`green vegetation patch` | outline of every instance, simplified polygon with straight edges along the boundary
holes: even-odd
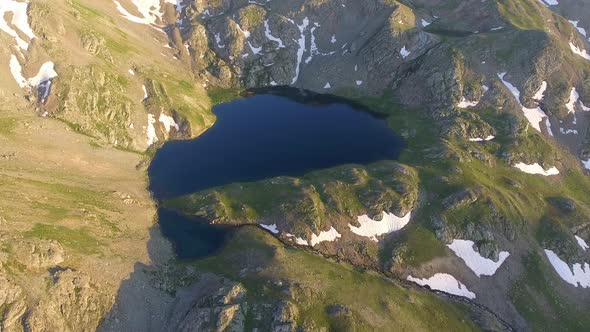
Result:
[[[7,136],[12,135],[17,126],[17,119],[12,117],[0,117],[0,135]],[[2,112],[1,110],[0,113]]]
[[[445,256],[445,245],[437,239],[433,231],[419,224],[414,223],[403,230],[397,238],[391,242],[386,244],[382,250],[380,259],[383,263],[387,263],[393,259],[397,263],[414,267],[418,267],[422,264],[432,260],[437,257]]]
[[[212,105],[216,105],[226,103],[241,97],[241,90],[232,88],[213,87],[207,91],[208,95],[211,100]]]
[[[533,29],[544,30],[545,28],[544,16],[541,10],[542,8],[538,1],[534,0],[499,0],[497,3],[500,14],[510,22],[514,26],[520,29],[527,30]]]
[[[52,240],[58,241],[58,242],[67,247],[84,254],[93,254],[98,252],[101,245],[97,239],[92,236],[87,228],[82,228],[74,229],[58,225],[36,224],[32,229],[24,234],[25,237]]]

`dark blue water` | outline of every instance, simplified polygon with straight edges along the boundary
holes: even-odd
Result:
[[[156,199],[160,200],[235,182],[249,182],[282,175],[298,176],[310,171],[349,163],[362,164],[382,160],[397,158],[404,142],[389,129],[384,120],[345,103],[332,101],[324,96],[299,98],[299,102],[284,96],[265,94],[240,99],[214,107],[213,111],[217,117],[216,123],[198,138],[188,141],[168,142],[157,152],[149,168],[150,188]],[[167,211],[161,211],[159,221],[164,232],[175,244],[180,257],[195,257],[214,249],[225,235],[226,229],[213,228],[202,221],[187,219]]]

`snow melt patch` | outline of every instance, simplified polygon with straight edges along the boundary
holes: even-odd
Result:
[[[22,67],[20,63],[15,55],[11,55],[11,58],[9,64],[10,69],[11,73],[18,85],[22,88],[23,88],[27,87],[28,83],[26,79],[24,77],[22,73]]]
[[[493,140],[496,137],[492,135],[490,135],[485,138],[479,138],[481,137],[473,138],[469,138],[469,141],[474,142],[480,142]]]
[[[400,54],[404,59],[411,54],[411,51],[408,51],[406,48],[406,46],[402,46],[404,47],[400,50]]]
[[[160,113],[159,119],[158,119],[164,126],[168,134],[173,126],[176,130],[177,131],[179,131],[179,125],[175,122],[174,118],[163,113]]]
[[[50,61],[44,63],[39,70],[39,72],[33,77],[28,79],[28,82],[30,86],[36,87],[43,83],[44,83],[58,76],[57,72],[54,69],[54,63]]]
[[[32,39],[36,37],[29,24],[27,12],[28,6],[28,2],[18,2],[14,0],[2,0],[0,3],[0,29],[15,39],[19,47],[24,50],[28,49],[28,42],[22,39],[18,32],[13,29],[5,19],[7,13],[11,12],[12,18],[10,24],[14,26],[30,39]]]
[[[407,280],[418,284],[422,286],[429,286],[431,289],[438,290],[451,294],[464,297],[471,299],[475,299],[476,295],[472,292],[468,290],[466,286],[457,280],[452,275],[444,273],[437,273],[429,279],[423,279],[415,278],[410,275]]]
[[[283,42],[280,38],[275,37],[272,35],[268,21],[269,20],[265,20],[264,23],[265,31],[265,35],[268,40],[276,42],[278,44],[278,48],[285,48],[285,46]]]
[[[474,250],[474,242],[469,240],[455,239],[451,244],[447,245],[458,257],[462,259],[465,263],[478,277],[485,276],[492,276],[508,257],[509,253],[505,251],[499,252],[499,261],[495,262],[490,259],[482,257],[478,252]]]
[[[259,224],[260,227],[269,231],[274,234],[278,234],[279,232],[277,225],[275,224],[268,225],[264,224]]]
[[[542,81],[541,86],[538,91],[537,91],[533,97],[534,100],[540,101],[544,99],[544,94],[546,90],[548,85],[546,81]]]
[[[540,3],[547,7],[550,6],[554,6],[558,5],[558,1],[556,0],[539,0]]]
[[[584,165],[585,169],[590,170],[590,159],[589,159],[585,161],[582,160],[582,164]]]
[[[216,43],[217,47],[221,49],[221,48],[225,48],[225,45],[221,43],[222,41],[221,37],[219,32],[217,32],[214,36]]]
[[[573,269],[570,269],[569,265],[558,257],[552,250],[544,249],[545,253],[554,269],[563,280],[571,284],[576,287],[586,288],[590,287],[590,266],[587,262],[582,264],[578,263],[573,264]]]
[[[585,59],[590,61],[590,56],[585,49],[581,49],[576,46],[571,42],[569,42],[570,47],[573,53],[582,57]]]
[[[117,9],[125,19],[135,23],[150,25],[151,24],[156,24],[160,20],[161,22],[163,14],[162,9],[160,5],[160,0],[130,0],[142,17],[136,16],[132,14],[126,9],[123,6],[118,0],[114,0]],[[164,0],[164,3],[169,3],[175,5],[178,11],[182,11],[183,6],[181,5],[182,0]]]
[[[309,24],[309,20],[306,16],[303,20],[301,25],[297,25],[298,28],[300,32],[300,37],[298,40],[299,47],[297,51],[297,62],[295,70],[295,75],[292,80],[291,84],[295,84],[297,81],[299,77],[300,70],[300,66],[303,59],[303,55],[305,51],[306,39],[304,32],[307,27]]]
[[[497,74],[502,82],[509,90],[514,96],[518,104],[520,105],[525,117],[529,122],[536,130],[541,131],[540,126],[541,121],[545,118],[547,118],[547,116],[543,110],[539,107],[533,109],[527,108],[522,105],[520,101],[520,92],[515,86],[508,82],[504,80],[506,72]]]
[[[341,238],[341,234],[336,231],[337,230],[332,227],[331,226],[330,230],[320,232],[320,234],[316,236],[316,235],[312,233],[311,241],[310,242],[311,246],[314,246],[322,242],[329,241],[331,242],[336,240],[337,238]]]
[[[143,99],[140,101],[142,102],[144,101],[149,97],[146,86],[144,85],[142,85],[142,89],[144,94]]]
[[[398,217],[392,213],[388,213],[384,211],[382,221],[374,220],[366,215],[359,216],[357,219],[360,224],[360,228],[349,224],[349,226],[352,232],[358,235],[371,238],[373,241],[378,242],[377,236],[379,236],[397,231],[405,227],[409,223],[411,216],[411,212],[408,212],[404,217]]]
[[[148,114],[147,117],[148,121],[147,132],[147,145],[150,146],[156,142],[158,141],[155,128],[154,125],[156,121],[153,114]]]
[[[570,95],[568,103],[565,105],[568,110],[568,113],[575,113],[575,105],[579,98],[579,95],[576,90],[574,86],[570,91]]]
[[[308,241],[300,237],[296,237],[295,235],[288,233],[286,233],[286,236],[289,238],[294,239],[295,243],[298,245],[300,245],[309,246],[309,245]]]
[[[258,53],[259,55],[262,49],[262,47],[254,47],[250,41],[247,42],[247,43],[249,46],[253,54],[257,55]]]
[[[544,170],[542,166],[537,163],[533,164],[526,164],[521,162],[521,163],[516,164],[513,166],[524,172],[529,174],[533,174],[547,176],[555,175],[559,174],[559,170],[555,167],[553,167],[547,170]]]
[[[27,79],[22,75],[22,66],[15,55],[11,55],[9,65],[11,73],[18,85],[22,88],[32,87],[37,88],[41,96],[41,102],[45,103],[45,98],[49,95],[52,83],[51,80],[59,75],[57,73],[54,69],[54,62],[47,62],[42,65],[37,73],[34,77]]]
[[[580,34],[586,37],[587,35],[586,30],[583,28],[578,26],[579,21],[575,21],[569,20],[570,23],[577,29]]]
[[[147,14],[141,10],[146,7],[138,5],[137,0],[133,0],[132,3],[136,6],[138,11],[142,14],[143,17],[139,17],[132,14],[126,9],[122,5],[118,0],[114,0],[115,6],[116,4],[117,9],[124,18],[132,22],[136,23],[149,25],[156,22],[156,18],[160,16],[152,17],[151,12],[151,8],[147,7]],[[159,2],[158,7],[159,9]]]
[[[547,118],[549,117],[545,118],[545,122],[547,130],[549,135],[553,137],[554,135],[551,128],[551,124],[549,118]]]
[[[576,235],[575,234],[575,238],[580,247],[585,251],[590,248],[588,245],[585,240],[580,237]]]
[[[461,100],[457,105],[457,107],[462,108],[467,108],[476,106],[479,102],[480,101],[470,101],[468,100],[464,97],[463,96]]]

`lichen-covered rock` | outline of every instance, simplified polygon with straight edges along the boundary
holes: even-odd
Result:
[[[0,274],[0,330],[5,331],[22,331],[21,320],[27,309],[27,307],[22,289],[5,275]]]
[[[13,243],[12,250],[17,260],[28,268],[31,269],[36,269],[52,267],[57,265],[63,262],[65,258],[65,252],[61,245],[56,241],[36,239],[38,240],[20,240]]]
[[[107,294],[101,291],[99,287],[92,282],[89,277],[68,269],[56,272],[54,276],[54,283],[50,286],[47,296],[42,298],[39,303],[32,308],[30,313],[25,322],[27,329],[34,331],[94,331],[105,314],[108,308]]]

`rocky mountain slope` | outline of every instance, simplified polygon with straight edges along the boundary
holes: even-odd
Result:
[[[0,205],[0,325],[4,330],[254,330],[383,330],[385,326],[411,330],[585,330],[590,322],[585,312],[590,304],[590,258],[587,243],[590,239],[590,143],[588,114],[590,102],[590,6],[581,0],[396,1],[392,0],[258,0],[100,0],[5,0],[0,3],[0,109],[1,194]],[[219,223],[261,225],[240,230],[227,247],[210,259],[179,263],[153,223],[154,205],[147,191],[144,167],[155,150],[167,140],[194,138],[214,124],[211,105],[236,96],[236,90],[285,85],[348,97],[385,116],[390,127],[406,139],[408,146],[399,160],[319,170],[297,178],[285,177],[215,188],[163,202],[166,206]],[[445,292],[437,295],[419,285]]]

